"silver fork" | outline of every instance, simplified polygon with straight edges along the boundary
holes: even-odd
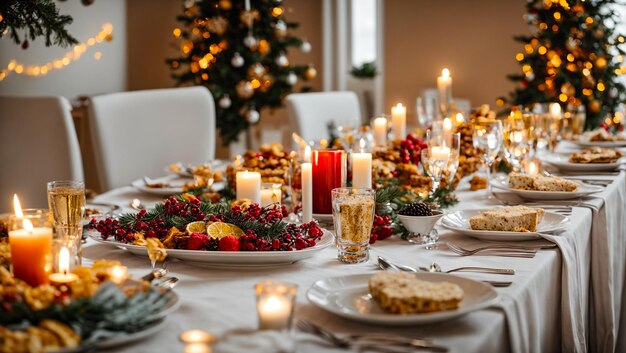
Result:
[[[416,339],[383,333],[353,334],[349,334],[340,336],[329,330],[327,330],[318,325],[304,319],[297,322],[297,327],[304,332],[311,333],[327,340],[341,348],[356,348],[372,350],[384,352],[397,352],[397,350],[384,349],[390,346],[405,346],[426,349],[436,352],[447,352],[449,348],[435,345],[430,341],[422,339]]]
[[[485,246],[474,249],[466,249],[456,244],[448,242],[448,248],[457,254],[463,256],[470,256],[483,251],[490,251],[494,250],[498,251],[498,255],[517,257],[522,257],[531,258],[535,256],[537,249],[535,248],[523,247],[504,245],[493,245]]]

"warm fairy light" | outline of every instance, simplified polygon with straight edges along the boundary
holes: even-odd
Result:
[[[600,81],[597,85],[598,92],[599,91],[601,92],[605,90],[605,85],[601,82]]]
[[[561,93],[560,95],[559,93],[559,100],[562,102],[566,102],[568,100],[568,96],[565,94]]]
[[[99,51],[98,51],[94,53],[94,59],[96,60],[100,60],[102,56],[102,53]]]
[[[538,50],[538,53],[541,55],[543,55],[547,53],[547,48],[544,46],[540,46]]]
[[[574,55],[570,53],[568,54],[567,55],[567,60],[571,62],[573,62],[575,59]]]
[[[175,37],[180,37],[180,36],[182,32],[180,28],[174,28],[172,32]]]
[[[279,7],[274,7],[272,10],[272,14],[274,17],[278,17],[282,15],[284,11],[283,8]]]
[[[557,19],[557,21],[561,19],[561,15],[560,12],[555,12],[553,15],[555,19],[556,21]]]
[[[57,70],[69,65],[73,61],[79,60],[89,47],[90,47],[105,40],[110,42],[113,29],[113,25],[110,23],[104,23],[100,31],[96,36],[88,38],[85,43],[80,43],[72,47],[72,49],[65,53],[63,57],[51,61],[40,65],[26,65],[15,60],[11,60],[7,65],[5,69],[0,69],[0,81],[9,75],[9,74],[14,73],[19,75],[23,74],[27,76],[34,77],[45,75],[55,68]],[[97,52],[93,55],[95,60],[99,60],[101,57],[101,52]]]
[[[550,103],[549,108],[550,112],[553,117],[557,117],[561,115],[562,111],[560,104],[556,103]]]
[[[522,61],[524,58],[524,54],[520,53],[517,53],[516,56],[516,60],[518,61]]]

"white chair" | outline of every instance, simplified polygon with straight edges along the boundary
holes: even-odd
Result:
[[[17,193],[24,208],[48,208],[47,197],[47,182],[54,180],[83,180],[83,174],[81,154],[71,114],[71,106],[67,99],[60,97],[0,97],[0,160],[2,164],[0,168],[0,212],[12,212],[12,195]]]
[[[110,94],[91,97],[89,114],[91,133],[94,143],[94,151],[102,191],[128,185],[134,180],[145,176],[156,177],[164,174],[167,165],[176,162],[204,162],[212,160],[215,154],[215,133],[216,127],[214,99],[208,89],[199,86],[194,87],[137,91]]]
[[[360,106],[357,94],[350,91],[335,91],[333,92],[305,93],[291,94],[287,96],[287,105],[288,113],[292,130],[298,133],[307,141],[317,141],[323,138],[328,138],[329,134],[327,126],[329,122],[333,122],[337,125],[348,125],[359,126],[361,123]]]

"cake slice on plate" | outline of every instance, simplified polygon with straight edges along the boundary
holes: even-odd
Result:
[[[540,208],[531,208],[524,206],[507,206],[485,211],[469,219],[470,226],[472,230],[500,231],[519,232],[535,232],[544,215],[544,210]]]
[[[509,173],[509,180],[508,184],[511,188],[520,190],[543,191],[555,191],[572,192],[576,191],[579,185],[577,182],[558,177],[538,176],[516,173]]]

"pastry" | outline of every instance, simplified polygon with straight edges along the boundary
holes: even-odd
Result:
[[[509,173],[509,180],[508,184],[510,188],[521,190],[544,191],[558,191],[573,192],[577,190],[579,184],[573,181],[558,177],[538,176],[516,173]]]
[[[578,153],[573,153],[570,157],[570,163],[586,164],[607,163],[614,163],[624,155],[621,152],[616,150],[602,148],[598,147],[586,149]]]
[[[470,181],[470,189],[471,191],[475,191],[483,189],[486,189],[488,185],[487,180],[487,179],[476,175],[475,174]]]
[[[407,273],[385,271],[372,276],[369,281],[369,289],[372,296],[379,304],[383,310],[387,311],[394,314],[404,314],[425,313],[457,309],[463,298],[463,291],[458,285],[447,282],[430,282],[417,279],[414,275]]]
[[[472,230],[502,231],[523,232],[536,232],[537,226],[543,218],[544,210],[539,208],[531,208],[524,206],[508,206],[506,207],[501,207],[482,212],[481,214],[470,218],[469,222]]]

